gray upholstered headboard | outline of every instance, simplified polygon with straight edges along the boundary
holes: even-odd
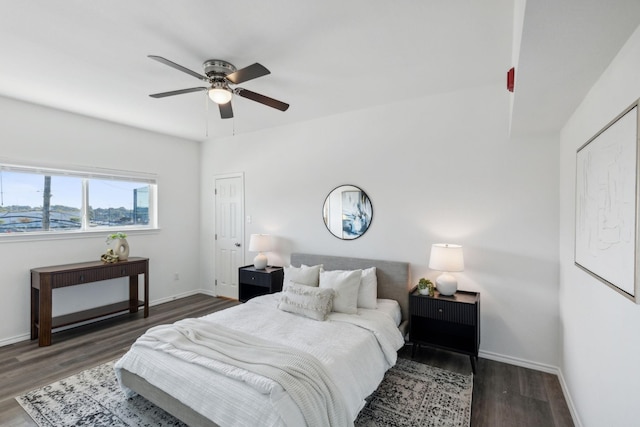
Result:
[[[346,257],[311,254],[293,253],[291,256],[291,265],[299,267],[301,264],[312,265],[323,264],[325,270],[346,270],[363,269],[372,267],[376,267],[376,271],[378,284],[378,298],[395,299],[400,305],[402,313],[403,322],[408,321],[409,303],[408,299],[409,283],[409,263],[396,261],[376,260]]]

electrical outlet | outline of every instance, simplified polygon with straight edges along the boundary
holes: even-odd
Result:
[[[180,279],[179,275],[180,274],[176,272],[175,274],[174,272],[174,280],[176,280],[176,281]]]

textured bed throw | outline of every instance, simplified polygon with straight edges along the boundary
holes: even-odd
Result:
[[[134,346],[143,346],[169,353],[188,362],[198,364],[227,376],[249,380],[243,375],[244,371],[251,372],[279,384],[292,398],[300,409],[308,425],[313,426],[348,426],[353,424],[344,405],[344,400],[323,365],[314,357],[307,353],[290,347],[277,344],[216,324],[198,319],[186,319],[171,325],[164,325],[153,328],[137,340]],[[251,386],[262,393],[269,392],[273,385],[271,381],[255,381]],[[119,367],[116,363],[116,374]]]

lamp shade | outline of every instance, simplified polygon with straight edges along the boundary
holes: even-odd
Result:
[[[272,243],[271,242],[271,236],[266,234],[251,234],[250,238],[249,247],[249,251],[254,252],[258,252],[258,255],[254,259],[254,267],[257,269],[262,270],[266,268],[268,264],[268,257],[261,252],[266,252],[271,250]]]
[[[251,234],[250,238],[249,247],[249,251],[254,252],[265,252],[271,250],[271,236],[266,234]]]
[[[464,263],[462,245],[439,243],[432,245],[429,263],[429,268],[440,271],[449,272],[459,272],[464,270]]]

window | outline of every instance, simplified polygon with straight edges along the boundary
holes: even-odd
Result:
[[[101,179],[89,179],[88,184],[88,202],[89,213],[88,218],[90,227],[101,226],[114,226],[149,225],[148,209],[149,186],[138,182],[116,181]]]
[[[8,233],[61,233],[74,231],[78,232],[114,228],[122,229],[133,228],[155,228],[157,224],[154,207],[157,184],[155,178],[147,175],[128,173],[102,173],[71,170],[62,170],[0,164],[0,235]]]

